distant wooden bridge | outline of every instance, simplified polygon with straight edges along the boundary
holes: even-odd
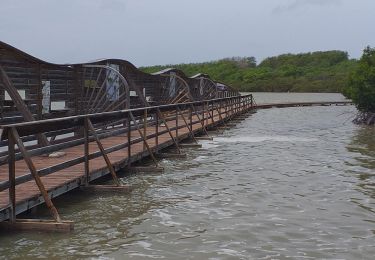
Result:
[[[199,147],[198,139],[209,139],[208,130],[222,127],[226,128],[231,125],[227,121],[244,119],[251,110],[279,107],[326,105],[345,105],[351,102],[312,102],[256,105],[252,95],[241,95],[230,86],[214,81],[203,73],[189,78],[180,71],[173,69],[165,70],[151,75],[139,71],[127,61],[112,59],[83,64],[61,65],[47,63],[22,52],[0,41],[0,131],[1,135],[0,148],[0,226],[4,228],[27,229],[42,229],[60,231],[73,230],[73,221],[63,221],[52,199],[78,188],[87,189],[128,191],[131,187],[122,183],[118,175],[119,169],[128,172],[159,172],[163,171],[158,162],[158,157],[168,157],[179,158],[184,157],[183,149],[187,147]],[[17,215],[42,204],[46,204],[53,220],[33,220],[17,219]],[[92,185],[93,181],[107,177],[113,178],[113,185]],[[145,167],[134,167],[135,163],[146,156],[154,165]]]

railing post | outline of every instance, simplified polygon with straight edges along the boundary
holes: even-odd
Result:
[[[191,107],[189,107],[189,113],[190,125],[190,129],[194,129],[192,128],[193,122],[193,118],[192,120],[193,114],[193,112]]]
[[[131,165],[131,118],[129,114],[129,113],[128,111],[127,118],[128,116],[127,125],[128,129],[127,133],[128,151],[128,165],[126,166],[130,167]]]
[[[202,115],[203,125],[206,126],[205,121],[205,102],[203,102],[202,109]]]
[[[16,221],[16,208],[15,177],[15,148],[14,150],[15,143],[12,131],[11,132],[9,128],[8,135],[8,155],[9,175],[9,202],[10,206],[9,219],[12,224]]]
[[[157,112],[155,112],[155,121],[156,119],[155,132],[156,132],[155,141],[156,149],[158,149],[159,141],[159,117]]]
[[[224,101],[225,111],[225,115],[227,121],[228,119],[228,109],[227,102],[228,104],[227,99],[225,99]]]
[[[208,117],[210,114],[210,110],[209,112],[210,107],[208,101],[206,103],[206,111],[207,115],[206,120],[206,125],[208,125]]]
[[[89,132],[88,119],[86,116],[84,119],[84,161],[85,179],[85,185],[88,186],[90,180],[89,171]]]
[[[145,108],[144,111],[144,120],[143,124],[144,134],[145,139],[147,140],[147,108]],[[145,143],[143,143],[143,150],[147,149],[146,148]]]
[[[179,142],[178,131],[178,124],[179,126],[178,121],[178,113],[177,109],[178,107],[178,103],[175,108],[176,111],[175,112],[176,121],[175,119],[176,124],[175,122],[176,128],[176,141]]]

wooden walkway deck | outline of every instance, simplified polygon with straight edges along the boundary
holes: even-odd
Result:
[[[191,129],[193,134],[204,133],[204,129],[220,124],[236,115],[246,112],[251,107],[247,106],[240,107],[232,102],[230,109],[221,108],[219,109],[213,107],[209,110],[193,115],[189,118],[189,114],[182,112],[176,116],[165,125],[165,120],[161,123],[150,125],[145,128],[130,130],[130,140],[127,132],[125,132],[106,137],[100,139],[103,148],[108,150],[117,145],[131,143],[130,148],[130,154],[127,146],[121,149],[117,149],[112,152],[108,152],[107,155],[115,171],[128,167],[130,164],[150,155],[150,153],[143,141],[141,134],[148,137],[146,141],[153,155],[168,147],[175,146],[175,139],[179,142],[187,138],[191,137]],[[41,180],[51,199],[61,195],[85,184],[86,177],[85,172],[85,162],[80,162],[42,177]],[[26,211],[45,202],[42,193],[34,180],[30,178],[30,181],[15,185],[15,209],[16,215]],[[54,158],[44,155],[38,155],[30,157],[37,171],[42,171],[70,161],[78,160],[85,156],[85,143],[59,150],[65,154],[60,157]],[[103,156],[98,156],[89,160],[89,182],[104,176],[110,174],[110,170]],[[9,188],[0,192],[0,221],[7,220],[10,216],[10,208],[11,202]],[[15,179],[28,175],[30,176],[31,169],[23,159],[15,161]],[[9,181],[9,164],[4,164],[0,166],[0,185]],[[100,152],[97,142],[93,140],[88,143],[90,155]],[[190,124],[186,122],[188,119]]]
[[[70,189],[79,184],[84,176],[84,165],[81,163],[41,178],[46,188],[53,197],[58,195],[55,190],[64,185],[66,189]],[[32,158],[37,170],[50,167],[79,157],[84,156],[84,144],[62,150],[66,155],[59,158],[51,158],[44,156],[36,156]],[[32,205],[31,198],[38,200],[40,193],[38,188],[33,180],[17,186],[16,195],[18,205],[25,201]],[[90,174],[93,180],[109,173],[106,164],[102,156],[94,159],[90,160]],[[122,164],[128,162],[128,153],[127,148],[125,148],[108,154],[110,160],[117,170],[122,168]],[[147,140],[152,150],[156,152],[174,144],[168,132],[159,136],[159,144],[157,147],[155,138]],[[123,134],[115,136],[100,139],[105,149],[118,144],[126,142],[127,138],[127,134]],[[142,142],[131,145],[131,153],[133,157],[133,161],[149,155]],[[16,177],[29,173],[29,169],[25,162],[22,160],[16,162]],[[0,192],[0,208],[4,208],[9,204],[8,195],[8,190]],[[4,165],[0,167],[0,181],[4,181],[8,180],[8,165]],[[179,141],[189,137],[189,131],[186,127],[179,130]],[[89,145],[90,152],[92,153],[100,151],[95,141],[91,141]],[[131,140],[139,139],[140,135],[136,129],[131,132]],[[147,127],[147,135],[155,134],[155,126]],[[199,123],[193,124],[193,130],[196,132],[200,131],[202,127]],[[183,120],[179,119],[179,125],[184,124]],[[219,120],[218,115],[215,115],[214,120]],[[172,131],[173,136],[176,137],[176,132]],[[161,126],[160,131],[167,129]],[[174,128],[175,124],[168,126]],[[205,126],[213,125],[211,123]]]
[[[192,130],[195,134],[204,133],[206,128],[212,128],[238,115],[245,113],[249,110],[258,108],[261,109],[276,107],[312,106],[319,105],[347,105],[351,102],[313,102],[307,103],[303,103],[264,104],[251,106],[247,105],[239,106],[233,110],[233,105],[232,103],[230,109],[222,107],[205,112],[192,116],[191,123]],[[153,153],[157,153],[166,148],[175,145],[174,141],[169,134],[179,141],[189,138],[191,134],[189,128],[185,123],[186,119],[179,115],[176,120],[168,121],[167,125],[172,131],[163,131],[168,128],[162,124],[158,124],[158,129],[153,125],[148,126],[141,131],[148,136],[155,136],[146,140]],[[41,179],[50,197],[54,198],[70,191],[84,185],[85,179],[85,163],[82,162],[40,178]],[[127,147],[108,153],[109,160],[116,171],[126,168],[130,164],[150,155],[143,141],[140,141],[141,137],[139,131],[135,129],[131,131],[131,142],[137,142],[130,146],[130,158]],[[17,185],[15,190],[16,206],[16,214],[19,214],[43,203],[44,200],[39,188],[33,179],[24,183]],[[85,156],[85,148],[84,143],[60,150],[66,154],[58,158],[51,158],[47,156],[41,155],[31,157],[34,164],[37,170],[45,169],[69,161]],[[89,160],[90,166],[90,181],[111,174],[104,159],[100,156]],[[112,136],[101,138],[100,141],[105,149],[109,149],[114,146],[128,142],[128,133],[122,133]],[[9,209],[10,205],[9,192],[9,188],[0,192],[0,222],[9,218]],[[29,167],[24,160],[17,160],[15,163],[15,170],[16,178],[30,173]],[[8,164],[0,165],[0,183],[5,182],[9,180],[9,168]],[[94,140],[89,143],[89,150],[91,154],[99,151],[97,143]]]

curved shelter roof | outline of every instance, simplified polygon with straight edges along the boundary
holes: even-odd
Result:
[[[172,68],[149,74],[140,70],[130,62],[122,59],[102,59],[84,63],[64,64],[56,64],[41,60],[10,45],[0,41],[0,122],[14,121],[46,118],[88,113],[102,112],[141,106],[146,106],[153,102],[153,104],[160,104],[182,102],[234,95],[240,94],[230,87],[219,89],[211,78],[206,74],[198,74],[189,78],[183,71]],[[207,95],[208,90],[211,94]]]

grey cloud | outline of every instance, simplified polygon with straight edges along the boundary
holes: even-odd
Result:
[[[124,11],[126,6],[126,4],[124,0],[101,0],[100,5],[100,7],[104,9],[104,10],[119,11]]]
[[[293,0],[287,4],[281,5],[279,5],[273,9],[273,13],[280,13],[288,11],[290,11],[302,8],[308,6],[321,6],[338,5],[342,3],[342,0]]]

